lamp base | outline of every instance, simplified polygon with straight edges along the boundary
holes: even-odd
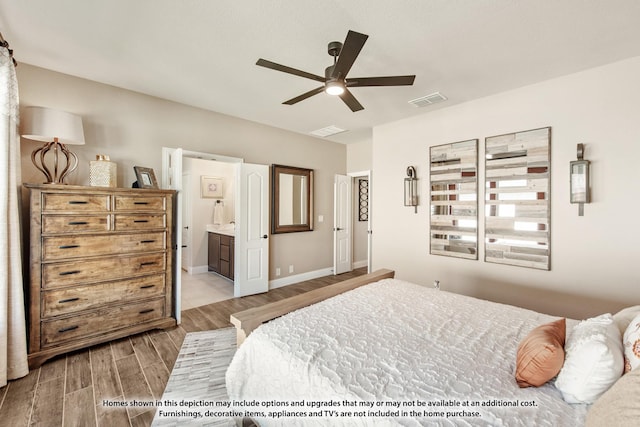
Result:
[[[32,152],[31,157],[32,161],[36,168],[44,174],[47,180],[44,184],[65,184],[64,180],[68,174],[72,172],[77,168],[78,162],[77,156],[73,153],[63,144],[58,142],[56,137],[54,141],[45,143],[42,147],[38,148]],[[53,172],[48,168],[45,156],[51,151],[53,151]],[[59,172],[60,164],[60,152],[64,155],[66,164]]]

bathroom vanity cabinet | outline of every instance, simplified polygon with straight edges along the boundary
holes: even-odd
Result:
[[[212,232],[208,232],[208,270],[214,272],[230,279],[230,280],[234,280],[234,237],[226,234]]]

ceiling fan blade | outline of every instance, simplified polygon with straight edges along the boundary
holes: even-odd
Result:
[[[275,70],[314,80],[321,82],[325,82],[325,78],[314,74],[299,70],[286,66],[279,64],[260,58],[256,63],[256,65]]]
[[[331,76],[332,79],[338,78],[339,79],[344,79],[352,66],[368,38],[368,35],[355,32],[350,30],[348,33],[340,53],[336,64],[333,69]]]
[[[396,76],[374,77],[354,78],[350,78],[346,80],[346,85],[349,87],[356,87],[379,86],[396,86],[413,85],[415,79],[415,75],[408,75],[404,76]]]
[[[321,86],[289,100],[288,100],[282,103],[288,105],[292,105],[295,104],[312,96],[323,92],[324,90],[324,86]]]
[[[349,90],[345,88],[345,91],[340,95],[339,96],[352,111],[352,112],[356,112],[364,109],[364,108],[357,100]]]

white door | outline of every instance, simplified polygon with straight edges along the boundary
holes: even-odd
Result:
[[[352,214],[351,204],[352,182],[350,177],[343,175],[335,175],[334,186],[334,274],[341,274],[352,270],[352,259],[351,226]]]
[[[269,240],[269,191],[269,166],[242,163],[238,165],[239,171],[236,175],[238,188],[235,207],[236,213],[240,220],[236,222],[235,245],[235,275],[234,296],[238,297],[266,292],[269,290]]]
[[[162,162],[163,166],[162,175],[162,187],[166,189],[171,189],[176,190],[176,194],[174,211],[174,241],[173,264],[174,268],[173,275],[173,289],[175,305],[175,315],[178,325],[181,321],[181,293],[182,245],[182,216],[183,212],[182,207],[183,203],[182,198],[182,171],[183,149],[162,148]]]
[[[192,256],[191,239],[191,197],[190,190],[191,175],[187,173],[182,175],[182,229],[182,241],[181,250],[182,254],[181,261],[182,270],[191,273],[192,267],[191,254]]]

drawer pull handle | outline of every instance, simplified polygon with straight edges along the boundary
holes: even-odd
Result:
[[[142,240],[141,243],[153,243],[156,241],[154,240]]]
[[[85,201],[72,200],[67,203],[73,205],[88,204],[88,203],[89,202]]]
[[[139,289],[143,289],[152,288],[156,286],[154,285],[144,285],[139,287],[141,288]]]
[[[77,248],[81,246],[79,245],[62,245],[58,247],[60,248],[58,249],[68,249]]]
[[[136,201],[133,203],[136,205],[148,205],[149,203],[150,202]]]
[[[154,309],[144,309],[146,310],[142,310],[138,313],[140,314],[144,314],[149,313],[154,311]]]
[[[77,274],[81,272],[81,270],[72,270],[74,271],[70,271],[60,272],[59,274],[60,276],[64,276]]]
[[[74,330],[79,328],[79,326],[75,325],[73,326],[71,326],[64,328],[58,330],[59,333],[62,333]]]
[[[157,263],[153,262],[144,262],[139,265],[141,266],[145,266],[154,265]]]
[[[60,303],[65,303],[77,301],[81,298],[78,297],[73,297],[75,298],[69,298],[57,301]]]
[[[67,224],[69,225],[86,225],[89,223],[86,221],[72,221]]]
[[[150,221],[148,220],[135,220],[132,222],[137,223],[147,223]]]

